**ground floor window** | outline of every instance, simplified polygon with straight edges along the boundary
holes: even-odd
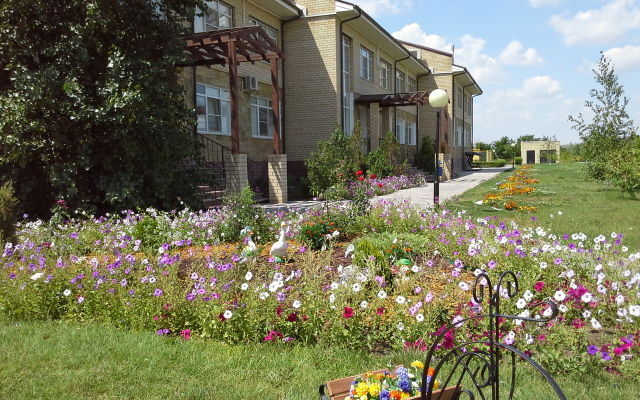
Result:
[[[408,145],[416,145],[416,123],[408,121],[407,120],[406,127],[406,141]]]
[[[267,99],[260,98],[251,96],[251,103],[252,133],[253,137],[269,138],[273,138],[273,114],[272,101]]]
[[[197,84],[196,87],[196,109],[198,120],[198,124],[197,128],[199,132],[216,134],[231,135],[231,115],[229,97],[229,91],[213,87]]]
[[[396,138],[400,144],[405,144],[406,140],[406,121],[402,119],[397,119],[396,122]]]

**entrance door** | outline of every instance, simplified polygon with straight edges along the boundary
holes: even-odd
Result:
[[[535,150],[527,150],[526,155],[526,163],[529,164],[535,164]]]

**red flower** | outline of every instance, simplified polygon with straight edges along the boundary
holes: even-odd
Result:
[[[383,307],[379,307],[378,309],[377,307],[377,315],[381,315],[384,314],[385,309]]]
[[[375,179],[376,177],[376,175],[375,174],[371,174],[370,177],[371,179]]]
[[[228,319],[225,318],[223,313],[221,312],[218,316],[219,319],[223,322],[224,322]]]
[[[359,181],[364,181],[364,177],[360,176],[358,178]]]
[[[277,307],[276,312],[278,317],[281,317],[283,310],[281,307]]]
[[[378,183],[378,187],[382,188],[383,186],[383,184],[382,183]]]
[[[356,172],[356,175],[359,176],[363,175],[363,171],[360,170]]]
[[[290,322],[295,322],[299,319],[298,318],[296,314],[297,313],[292,313],[288,315],[286,319]]]
[[[354,314],[353,309],[350,307],[345,306],[344,308],[343,317],[347,319],[352,317]]]

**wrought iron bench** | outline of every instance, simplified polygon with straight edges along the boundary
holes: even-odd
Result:
[[[536,308],[545,304],[553,311],[549,317],[540,319],[504,314],[500,313],[501,287],[506,298],[515,297],[518,293],[518,283],[515,273],[508,271],[499,276],[496,286],[491,283],[488,275],[484,273],[477,275],[473,285],[473,300],[481,306],[488,306],[488,313],[471,317],[457,322],[455,326],[450,325],[441,331],[427,352],[420,395],[409,398],[422,400],[495,399],[507,398],[513,399],[518,370],[526,369],[525,373],[530,374],[533,369],[542,376],[559,399],[566,400],[566,396],[550,374],[540,365],[529,356],[517,348],[500,341],[499,334],[500,319],[506,319],[528,321],[539,324],[548,323],[558,315],[558,308],[554,302],[547,300],[534,304],[529,308]],[[452,334],[466,323],[487,322],[488,339],[456,343],[443,355],[435,356],[435,352],[441,348],[446,336]],[[320,387],[320,395],[323,400],[346,399],[353,377],[328,382]],[[434,368],[432,379],[425,379],[429,367]],[[434,390],[435,378],[439,378],[441,390]],[[505,371],[508,376],[500,376],[501,371]],[[523,364],[527,364],[532,368],[526,368]]]

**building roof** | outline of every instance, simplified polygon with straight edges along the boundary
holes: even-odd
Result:
[[[302,15],[302,10],[298,8],[295,4],[288,0],[250,0],[255,4],[260,7],[272,13],[282,19],[291,19],[296,18]]]

